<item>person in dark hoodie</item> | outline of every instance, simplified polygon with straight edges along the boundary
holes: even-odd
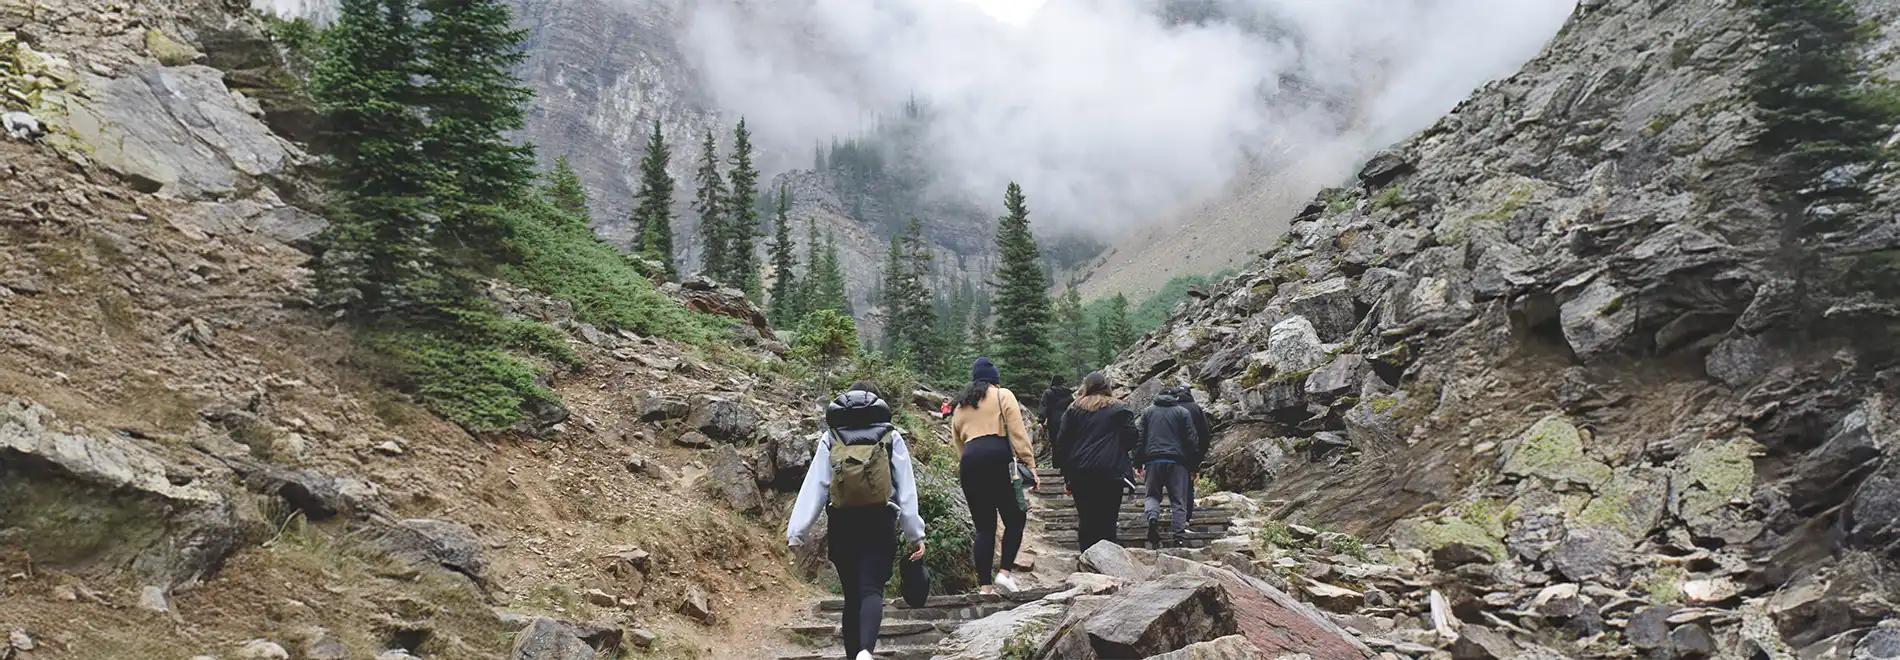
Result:
[[[1196,433],[1200,440],[1200,454],[1205,457],[1214,442],[1210,423],[1205,412],[1195,401],[1191,388],[1187,386],[1178,386],[1172,390],[1178,405],[1190,413]],[[1188,513],[1188,518],[1191,524],[1196,496],[1195,487],[1202,462],[1196,461],[1194,471],[1190,473],[1186,498]]]
[[[1170,389],[1158,395],[1152,405],[1142,413],[1139,439],[1133,456],[1139,474],[1146,477],[1145,509],[1149,544],[1157,549],[1160,545],[1160,503],[1164,490],[1172,506],[1170,541],[1179,546],[1185,541],[1193,477],[1198,472],[1202,455],[1202,441],[1196,431],[1192,414],[1180,405]]]
[[[1077,512],[1079,549],[1084,551],[1101,541],[1119,544],[1117,529],[1129,452],[1133,449],[1137,438],[1133,411],[1112,395],[1112,383],[1106,375],[1094,371],[1082,380],[1082,395],[1064,413],[1053,447],[1054,466],[1060,469],[1073,496]]]
[[[1043,441],[1052,447],[1060,435],[1064,414],[1075,399],[1072,390],[1066,386],[1065,380],[1061,375],[1052,377],[1050,386],[1042,395],[1039,410],[1043,424]]]

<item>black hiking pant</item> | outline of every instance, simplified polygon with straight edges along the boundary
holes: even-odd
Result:
[[[1071,470],[1067,477],[1068,488],[1073,496],[1077,513],[1079,549],[1085,551],[1102,540],[1119,545],[1118,531],[1121,506],[1125,487],[1121,470],[1116,468]]]
[[[845,602],[842,614],[842,636],[847,658],[854,658],[859,651],[874,651],[880,631],[885,589],[892,575],[896,549],[895,512],[888,507],[830,509],[828,519],[829,558],[838,572]]]
[[[1013,483],[1008,472],[1013,453],[1009,440],[999,436],[986,436],[970,440],[964,447],[959,468],[959,481],[973,517],[975,538],[972,556],[980,586],[993,584],[993,563],[996,559],[996,527],[1000,516],[1004,527],[1001,552],[1001,570],[1012,570],[1022,543],[1027,513],[1016,502]]]
[[[1182,465],[1172,462],[1151,462],[1146,467],[1145,481],[1146,493],[1144,504],[1146,519],[1151,522],[1160,520],[1160,507],[1164,489],[1173,510],[1169,529],[1172,535],[1178,537],[1186,533],[1193,503],[1193,475]]]

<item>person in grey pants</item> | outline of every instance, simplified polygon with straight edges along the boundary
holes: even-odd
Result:
[[[1160,547],[1160,508],[1164,491],[1171,505],[1170,542],[1177,547],[1185,544],[1194,481],[1200,470],[1205,441],[1200,437],[1190,411],[1180,404],[1171,389],[1159,395],[1141,417],[1140,436],[1134,452],[1134,461],[1138,468],[1138,475],[1146,478],[1146,496],[1144,503],[1150,546]]]

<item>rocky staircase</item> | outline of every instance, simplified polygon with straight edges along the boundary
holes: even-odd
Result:
[[[956,595],[931,597],[921,608],[910,608],[900,599],[887,600],[876,655],[881,660],[926,660],[935,654],[937,643],[965,623],[1010,610],[1022,604],[1040,600],[1058,589],[1034,589],[999,595]],[[786,626],[785,631],[797,637],[830,643],[830,647],[805,653],[780,656],[778,660],[834,660],[845,657],[840,641],[843,599],[826,599],[814,605],[814,621]]]
[[[1065,493],[1065,481],[1058,470],[1038,469],[1039,487],[1033,492],[1038,496],[1036,517],[1041,521],[1045,537],[1051,542],[1074,548],[1078,541],[1078,520],[1073,497]],[[1228,508],[1195,508],[1191,515],[1185,541],[1186,547],[1203,547],[1212,541],[1228,536],[1236,513]],[[1135,483],[1137,490],[1126,495],[1118,519],[1118,537],[1128,547],[1137,547],[1145,543],[1147,533],[1144,506],[1144,482],[1138,478]]]

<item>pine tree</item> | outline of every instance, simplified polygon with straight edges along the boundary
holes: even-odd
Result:
[[[693,207],[699,215],[699,232],[702,245],[702,272],[711,278],[718,279],[726,272],[727,262],[728,235],[725,228],[726,189],[724,179],[719,167],[716,139],[713,133],[708,129],[703,140],[700,165],[696,172],[697,189]],[[739,284],[721,281],[722,284]]]
[[[524,61],[527,31],[513,28],[513,9],[499,0],[422,0],[421,7],[428,17],[419,28],[423,83],[420,90],[428,119],[427,130],[421,134],[421,151],[441,172],[434,191],[441,223],[440,238],[457,242],[459,248],[474,252],[473,258],[501,259],[508,230],[500,207],[531,188],[536,177],[532,147],[514,143],[506,136],[522,129],[533,92],[511,73]]]
[[[938,343],[937,317],[934,299],[927,285],[933,256],[923,238],[921,221],[913,217],[902,235],[892,237],[883,284],[887,350],[893,361],[910,367],[918,373],[935,373],[944,357],[944,350]]]
[[[755,242],[758,232],[757,185],[759,174],[754,167],[750,135],[743,117],[737,124],[734,134],[734,150],[730,157],[730,169],[728,174],[729,194],[724,217],[727,248],[725,257],[726,276],[721,280],[741,287],[755,303],[761,300],[763,289]]]
[[[660,122],[655,119],[641,164],[641,180],[638,205],[633,213],[635,226],[639,229],[637,251],[643,258],[658,261],[663,264],[665,275],[670,279],[678,277],[673,253],[672,208],[675,181],[667,169],[672,153],[662,133]]]
[[[808,311],[827,309],[849,316],[854,315],[846,289],[845,279],[838,256],[834,236],[827,231],[812,274],[812,304]]]
[[[576,173],[565,156],[558,156],[554,166],[546,176],[546,184],[543,189],[544,197],[556,207],[577,218],[585,219],[588,215],[586,193]]]
[[[785,185],[780,186],[776,205],[774,221],[774,239],[772,247],[772,263],[775,276],[771,292],[769,319],[779,328],[789,328],[796,326],[802,315],[797,293],[799,285],[794,273],[797,264],[789,217],[790,202],[789,193]]]
[[[1098,349],[1094,330],[1085,313],[1078,289],[1074,284],[1070,284],[1065,293],[1055,304],[1055,333],[1060,339],[1062,370],[1074,383],[1092,370],[1090,364]]]
[[[968,344],[966,348],[966,352],[972,361],[977,357],[989,356],[993,347],[990,322],[987,314],[972,316]]]
[[[1130,346],[1134,342],[1133,331],[1128,318],[1129,303],[1125,295],[1118,294],[1110,300],[1107,308],[1097,320],[1098,363],[1104,366],[1113,362],[1120,351]]]
[[[336,23],[328,31],[326,54],[313,71],[310,91],[324,122],[318,146],[327,158],[329,184],[339,194],[331,224],[323,234],[317,282],[328,295],[341,299],[359,316],[390,311],[415,310],[436,288],[435,274],[445,271],[431,246],[434,231],[425,212],[436,173],[415,143],[427,126],[420,112],[417,61],[418,34],[411,20],[415,7],[407,0],[342,0]]]
[[[795,281],[795,294],[798,314],[801,318],[818,309],[816,287],[822,258],[823,246],[821,238],[816,229],[815,220],[807,215],[805,231],[806,243],[805,276]]]
[[[1031,392],[1040,388],[1053,372],[1053,354],[1049,339],[1050,303],[1047,291],[1048,287],[1041,265],[1041,256],[1030,227],[1025,197],[1017,184],[1011,183],[1006,190],[1005,205],[1008,213],[998,219],[996,246],[1002,262],[996,274],[994,303],[997,315],[994,358],[1004,378],[1004,386],[1014,391]]]

